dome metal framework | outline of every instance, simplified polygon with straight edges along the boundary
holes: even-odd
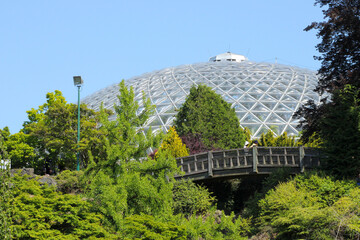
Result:
[[[165,131],[171,127],[178,109],[183,105],[192,85],[204,84],[209,86],[224,98],[234,108],[242,126],[250,129],[252,136],[256,138],[270,129],[277,135],[286,132],[290,135],[299,135],[297,127],[299,120],[293,118],[293,114],[301,105],[309,100],[319,103],[321,97],[313,91],[318,81],[315,71],[274,63],[257,63],[246,60],[236,61],[224,59],[220,61],[214,61],[167,68],[131,78],[125,81],[126,85],[134,88],[135,98],[141,105],[142,91],[146,94],[156,106],[155,114],[146,122],[145,131],[151,126],[153,130],[161,129]],[[118,100],[119,88],[117,83],[94,93],[82,100],[91,108],[98,110],[102,101],[105,108],[112,109]],[[109,118],[115,119],[115,115]]]

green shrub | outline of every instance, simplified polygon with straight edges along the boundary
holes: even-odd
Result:
[[[14,209],[12,217],[12,230],[16,239],[75,239],[94,238],[113,239],[115,236],[102,226],[103,216],[90,211],[90,204],[86,201],[82,200],[80,196],[69,194],[63,194],[55,191],[55,187],[50,187],[46,184],[42,186],[34,179],[29,180],[27,175],[22,176],[16,175],[13,178],[13,189],[14,199],[12,204]]]
[[[123,233],[126,239],[136,239],[159,240],[184,240],[188,239],[186,236],[186,231],[184,227],[176,225],[175,223],[170,221],[162,222],[149,215],[131,215],[133,216],[126,217],[124,227]]]
[[[173,194],[173,204],[174,214],[183,214],[186,216],[193,214],[204,214],[209,211],[211,206],[215,200],[215,197],[212,197],[207,189],[204,187],[196,185],[195,183],[189,180],[181,180],[174,183]]]
[[[276,188],[269,191],[265,197],[259,202],[260,212],[260,220],[263,228],[272,228],[277,235],[277,239],[296,239],[300,238],[313,239],[353,239],[360,236],[360,220],[359,216],[360,210],[360,191],[353,182],[345,181],[336,181],[329,177],[315,174],[308,174],[304,175],[299,175],[287,182],[279,184]]]
[[[57,181],[57,189],[63,193],[76,193],[81,192],[84,187],[80,180],[83,175],[83,171],[75,171],[65,170],[60,173],[60,174],[56,176],[55,180]]]
[[[234,212],[229,215],[225,215],[223,211],[214,210],[204,215],[193,215],[188,219],[182,218],[178,218],[178,224],[186,228],[187,235],[188,239],[232,239],[248,239],[246,234],[249,234],[250,230],[251,219],[247,219],[239,217],[235,217]]]

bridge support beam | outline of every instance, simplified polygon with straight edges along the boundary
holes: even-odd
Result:
[[[253,158],[253,171],[254,173],[258,173],[258,166],[257,168],[258,160],[258,154],[257,147],[254,147],[252,148],[253,152],[252,151]]]
[[[305,170],[304,161],[305,153],[304,148],[305,147],[301,146],[299,148],[299,161],[300,171],[302,174]]]
[[[213,170],[212,172],[213,164],[213,155],[211,151],[209,151],[208,154],[208,176],[211,177],[213,176]]]

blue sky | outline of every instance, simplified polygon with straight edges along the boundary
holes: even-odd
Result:
[[[314,6],[314,0],[256,0],[250,1],[238,0],[156,1],[136,0],[128,1],[114,0],[82,1],[15,0],[0,2],[0,128],[9,126],[11,133],[18,132],[27,118],[26,111],[35,108],[44,103],[46,93],[61,90],[68,102],[77,102],[77,91],[71,78],[75,75],[81,75],[85,82],[81,94],[82,98],[109,85],[134,76],[168,67],[206,61],[212,56],[228,51],[244,55],[253,61],[274,62],[276,57],[279,63],[317,70],[321,64],[312,57],[317,54],[315,46],[320,40],[316,38],[316,31],[304,32],[303,29],[312,22],[322,20],[322,13],[318,6]]]

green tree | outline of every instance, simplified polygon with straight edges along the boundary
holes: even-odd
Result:
[[[238,118],[236,117],[235,110],[231,108],[231,105],[224,100],[209,87],[202,85],[196,86],[192,86],[190,93],[187,97],[185,102],[179,110],[175,122],[175,127],[178,133],[182,137],[188,135],[200,136],[201,141],[210,149],[213,148],[230,149],[232,148],[243,147],[245,141],[245,137],[240,125]],[[187,147],[191,150],[191,146],[186,143]]]
[[[150,128],[145,136],[141,131],[148,118],[154,110],[154,106],[150,104],[150,100],[143,96],[142,107],[134,100],[134,92],[132,88],[128,89],[123,80],[120,84],[119,95],[119,105],[115,106],[115,110],[117,117],[115,121],[109,121],[108,116],[102,108],[101,113],[101,127],[106,136],[105,143],[107,155],[105,160],[97,163],[93,162],[89,165],[85,172],[85,179],[88,183],[87,195],[94,200],[94,208],[106,216],[108,223],[118,231],[124,228],[124,218],[135,214],[144,214],[151,215],[159,219],[172,215],[172,183],[174,180],[173,176],[177,168],[175,159],[166,151],[162,151],[155,161],[147,157],[147,150],[151,147],[158,147],[161,140],[162,134],[153,134]]]
[[[9,158],[11,159],[11,167],[14,168],[33,167],[31,168],[40,169],[38,168],[41,167],[36,165],[40,163],[36,160],[36,152],[34,148],[28,144],[29,142],[29,135],[24,133],[25,132],[20,131],[20,132],[13,134],[8,137],[8,141],[6,142],[7,148],[7,150],[9,154]]]
[[[312,101],[310,101],[299,109],[296,114],[300,121],[300,125],[303,130],[302,140],[305,144],[314,133],[320,133],[321,120],[326,116],[328,110],[334,105],[326,100],[328,96],[339,90],[343,89],[348,84],[360,89],[360,83],[359,81],[360,73],[360,0],[315,0],[315,4],[319,5],[323,9],[324,21],[320,22],[314,22],[308,26],[305,30],[318,30],[317,36],[322,40],[316,47],[320,54],[314,58],[321,61],[321,66],[319,70],[319,81],[315,91],[322,93],[327,93],[319,106]],[[331,100],[334,101],[336,97]]]
[[[67,169],[75,169],[76,163],[76,158],[75,154],[77,150],[77,105],[67,103],[61,92],[57,90],[53,93],[48,93],[46,96],[47,101],[37,109],[33,109],[27,111],[29,120],[24,123],[23,132],[28,135],[27,140],[28,145],[35,149],[37,154],[36,172],[41,172],[48,163],[53,170],[57,164],[60,170]],[[95,157],[96,162],[103,157],[105,153],[102,140],[104,135],[98,128],[98,114],[92,110],[87,108],[84,104],[81,104],[81,140],[79,144],[79,149],[82,162],[86,167],[89,157],[89,150]],[[19,148],[21,145],[17,145]]]
[[[315,0],[315,4],[317,4],[322,8],[324,8],[323,12],[325,21],[319,22],[314,22],[307,27],[304,31],[314,30],[318,30],[317,37],[322,40],[316,47],[320,54],[314,59],[321,60],[321,66],[319,70],[319,83],[316,90],[321,93],[326,91],[330,93],[338,88],[343,89],[345,85],[350,84],[359,88],[360,84],[358,80],[360,76],[360,18],[360,0]]]
[[[360,97],[360,90],[352,86],[348,85],[342,90],[334,91],[332,99],[332,103],[324,106],[325,113],[319,124],[320,132],[319,132],[327,155],[325,168],[341,178],[354,178],[360,173]]]
[[[8,128],[4,128],[2,131],[0,128],[0,238],[6,240],[12,239],[12,232],[10,227],[11,223],[12,207],[11,203],[13,198],[11,188],[12,185],[10,175],[10,166],[8,162],[8,155],[6,149],[4,137],[8,136]]]

